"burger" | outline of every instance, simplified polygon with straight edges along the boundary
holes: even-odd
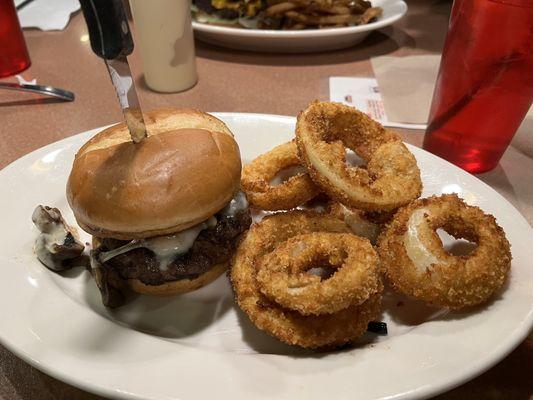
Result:
[[[148,137],[135,145],[125,124],[119,124],[103,130],[87,142],[76,154],[67,185],[67,198],[79,226],[93,236],[93,249],[90,253],[92,273],[101,292],[104,304],[110,308],[123,304],[129,291],[158,296],[170,296],[195,290],[213,281],[226,270],[239,236],[249,228],[251,220],[246,199],[239,190],[241,169],[239,148],[231,132],[223,122],[208,114],[193,109],[158,109],[144,114]]]

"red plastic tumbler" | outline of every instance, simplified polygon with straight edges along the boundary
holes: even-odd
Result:
[[[454,0],[449,26],[433,99],[423,148],[442,157],[472,173],[479,173],[491,170],[496,166],[529,109],[533,99],[533,0]]]
[[[0,77],[10,76],[27,69],[31,63],[20,25],[16,12],[13,0],[0,0]]]

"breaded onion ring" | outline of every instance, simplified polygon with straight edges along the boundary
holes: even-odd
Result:
[[[476,305],[487,301],[492,294],[502,286],[510,269],[511,259],[510,247],[503,230],[496,222],[494,216],[486,214],[477,207],[467,205],[455,195],[442,195],[418,200],[399,210],[387,228],[378,238],[378,252],[386,274],[394,288],[407,295],[436,305],[454,309]],[[445,250],[436,231],[440,227],[456,238],[463,238],[478,245],[470,254],[460,256],[452,255]]]
[[[291,209],[303,204],[316,196],[320,192],[307,173],[300,173],[277,185],[272,185],[271,182],[281,170],[288,168],[301,165],[297,152],[296,144],[292,141],[287,143],[280,145],[253,160],[252,162],[244,167],[241,179],[241,185],[246,194],[248,200],[253,207],[265,210],[286,210]]]
[[[419,171],[415,158],[394,132],[387,130],[363,113],[353,108],[338,103],[314,102],[298,116],[296,131],[296,139],[300,158],[306,167],[313,181],[331,197],[346,205],[367,211],[390,211],[408,203],[421,195],[422,184]],[[366,168],[346,165],[346,147],[352,150],[366,162]]]
[[[256,263],[260,257],[272,251],[280,243],[298,234],[325,231],[349,233],[349,229],[343,222],[336,218],[307,211],[290,211],[292,212],[274,214],[265,218],[259,223],[252,226],[239,246],[234,258],[230,276],[235,292],[238,305],[258,328],[289,344],[309,348],[317,348],[341,346],[356,339],[366,331],[368,322],[378,315],[381,305],[381,294],[373,295],[361,305],[351,306],[336,313],[317,316],[305,316],[295,311],[286,309],[271,301],[260,292],[256,279]]]
[[[258,260],[257,281],[260,291],[266,296],[282,306],[299,312],[304,315],[317,315],[334,313],[353,305],[359,305],[381,290],[381,279],[378,267],[378,256],[367,239],[344,233],[314,232],[293,237],[278,245],[275,249]],[[335,270],[334,274],[328,279],[323,281],[320,277],[306,272],[315,267],[327,266]]]

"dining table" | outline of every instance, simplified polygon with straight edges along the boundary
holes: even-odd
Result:
[[[209,112],[234,112],[275,114],[296,116],[311,100],[329,100],[328,80],[330,76],[374,77],[370,58],[385,55],[399,57],[413,55],[441,54],[447,30],[451,1],[439,0],[408,0],[408,13],[393,25],[373,32],[361,43],[350,48],[322,53],[290,54],[259,53],[222,48],[196,41],[196,57],[199,80],[194,87],[184,92],[164,94],[151,91],[143,81],[142,62],[137,50],[130,57],[135,82],[143,109],[162,107],[193,107]],[[76,97],[74,102],[63,102],[33,94],[11,91],[0,91],[0,169],[26,154],[51,143],[84,131],[118,122],[123,117],[103,61],[92,53],[85,22],[81,13],[73,13],[67,28],[57,31],[42,31],[38,29],[25,29],[24,33],[32,63],[30,68],[20,74],[27,82],[32,80],[73,91]],[[440,394],[436,399],[533,399],[533,333],[502,361],[472,380],[448,392]],[[101,398],[53,378],[26,363],[0,345],[0,400],[45,400],[54,399],[89,400]],[[476,176],[499,192],[522,213],[529,223],[533,224],[533,153],[512,142],[496,169]],[[396,129],[406,143],[422,146],[424,130]],[[2,81],[16,82],[15,76]]]

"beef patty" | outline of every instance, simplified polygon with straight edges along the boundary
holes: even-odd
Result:
[[[184,279],[194,279],[216,265],[229,261],[236,247],[238,236],[247,230],[251,223],[250,211],[246,209],[233,215],[224,215],[220,213],[215,215],[217,222],[215,226],[202,230],[199,234],[189,251],[179,256],[163,270],[153,252],[145,248],[138,248],[116,256],[105,262],[105,266],[111,267],[124,279],[137,279],[148,285],[159,285],[166,282]],[[101,240],[101,246],[96,250],[99,252],[108,251],[127,244],[127,241],[105,238]]]

